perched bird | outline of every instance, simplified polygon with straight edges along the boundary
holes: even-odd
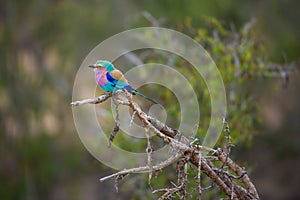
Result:
[[[107,92],[112,92],[112,93],[118,90],[125,90],[129,92],[134,95],[138,95],[143,97],[148,100],[156,104],[158,103],[134,89],[130,86],[127,80],[124,76],[122,72],[117,69],[116,70],[114,66],[111,62],[104,60],[99,60],[94,64],[89,65],[89,67],[94,68],[95,76],[95,80],[98,86]]]

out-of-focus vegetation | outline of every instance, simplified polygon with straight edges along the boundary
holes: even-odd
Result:
[[[281,77],[266,81],[266,77],[273,62],[285,63],[299,58],[299,16],[297,12],[299,5],[298,1],[209,1],[132,1],[67,1],[32,0],[26,1],[1,1],[0,12],[0,137],[0,199],[113,199],[119,194],[115,194],[113,184],[103,184],[98,182],[98,177],[108,173],[104,166],[90,156],[81,143],[74,128],[71,110],[69,105],[74,77],[77,70],[87,53],[100,42],[111,35],[130,28],[152,25],[143,15],[144,11],[152,14],[162,26],[176,29],[194,38],[208,50],[219,67],[226,85],[228,100],[228,116],[235,143],[239,144],[234,151],[235,156],[254,168],[254,181],[262,198],[267,199],[298,198],[300,193],[295,186],[299,185],[299,175],[290,174],[291,169],[297,169],[299,154],[299,136],[295,134],[299,127],[297,121],[300,109],[296,99],[299,88],[292,76],[288,89],[281,89]],[[127,179],[128,183],[122,187],[120,199],[153,197],[146,181],[135,177]],[[175,179],[174,174],[159,175],[152,183],[158,188]],[[202,114],[209,116],[209,96],[205,92],[197,97],[204,103],[200,105]],[[181,59],[173,63],[185,75],[193,74],[190,68],[180,68],[187,64]],[[167,111],[175,120],[178,115],[176,104],[165,104]],[[203,87],[204,82],[197,83],[200,77],[190,76],[190,80],[200,91]],[[165,102],[170,102],[173,96],[158,91],[157,95]],[[159,54],[150,58],[164,62],[169,57]],[[255,16],[256,24],[249,29],[250,21]],[[251,143],[255,148],[242,150]],[[276,176],[283,171],[288,172],[283,176]],[[208,122],[203,119],[203,130]],[[142,142],[137,149],[144,149]],[[116,142],[122,138],[119,133]],[[291,182],[285,183],[289,176]],[[216,195],[214,190],[210,195]]]

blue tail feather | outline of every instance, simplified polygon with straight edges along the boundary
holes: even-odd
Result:
[[[157,102],[150,98],[146,96],[134,89],[129,85],[125,86],[124,89],[125,89],[129,92],[135,95],[135,94],[140,96],[150,101],[155,104],[159,104]]]

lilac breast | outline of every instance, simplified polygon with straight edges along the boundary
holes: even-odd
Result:
[[[101,87],[105,85],[107,82],[108,84],[108,81],[106,77],[107,70],[104,68],[102,69],[97,69],[95,73],[95,80],[97,84]]]

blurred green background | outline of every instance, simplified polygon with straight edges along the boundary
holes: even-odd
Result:
[[[300,111],[299,96],[300,82],[297,68],[299,64],[300,44],[300,2],[295,0],[237,1],[202,1],[194,0],[182,1],[160,0],[148,1],[143,0],[81,1],[65,0],[61,1],[39,0],[18,1],[12,0],[2,0],[0,4],[0,154],[0,199],[84,199],[88,200],[99,199],[152,199],[158,196],[152,195],[144,175],[134,175],[122,181],[119,193],[115,192],[113,180],[100,184],[99,178],[113,172],[91,156],[81,143],[75,129],[70,105],[73,83],[77,71],[81,63],[90,50],[107,38],[122,31],[132,28],[155,25],[179,30],[197,39],[212,55],[218,66],[224,67],[221,71],[228,91],[232,91],[231,85],[235,86],[236,97],[229,103],[228,113],[235,144],[232,157],[239,163],[247,167],[262,199],[299,199],[300,170]],[[246,44],[238,55],[246,72],[264,73],[269,71],[256,67],[276,63],[283,67],[293,62],[295,67],[286,86],[282,87],[282,78],[274,76],[235,77],[235,71],[231,70],[233,54],[227,52],[231,48],[230,43],[236,34],[247,40],[237,44]],[[155,181],[160,187],[169,180],[175,180],[174,174],[162,175]],[[249,33],[240,32],[253,17],[256,23]],[[172,98],[159,92],[160,99],[165,102]],[[220,34],[221,42],[212,37],[215,29]],[[171,106],[166,109],[176,117],[178,111]],[[213,195],[207,196],[211,199],[218,199]],[[149,21],[149,14],[156,19]],[[184,61],[179,61],[175,64],[179,66]],[[264,62],[259,62],[260,57]]]

